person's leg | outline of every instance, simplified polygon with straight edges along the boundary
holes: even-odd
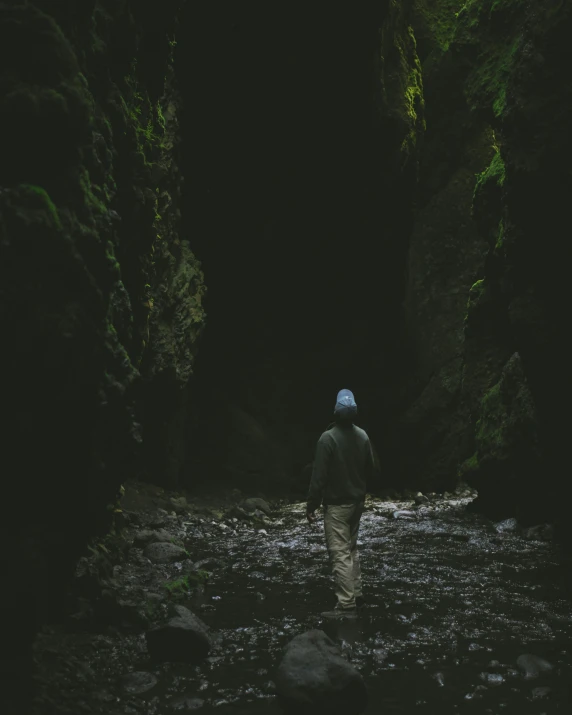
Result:
[[[363,504],[356,505],[350,520],[350,551],[352,559],[352,573],[354,596],[356,600],[363,598],[361,570],[358,547],[357,546],[359,527],[361,516],[363,512]]]
[[[350,520],[355,510],[355,505],[328,505],[325,514],[324,523],[327,547],[334,575],[337,604],[336,608],[343,609],[352,609],[356,606],[355,601],[352,568]]]

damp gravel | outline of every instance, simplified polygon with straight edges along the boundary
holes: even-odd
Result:
[[[215,558],[207,585],[181,601],[211,627],[216,642],[207,660],[197,666],[178,664],[150,664],[142,628],[125,629],[108,627],[98,634],[93,629],[62,627],[48,628],[39,640],[38,657],[43,680],[42,713],[164,714],[189,712],[246,715],[279,714],[273,679],[284,648],[294,636],[317,627],[332,637],[366,680],[370,696],[366,713],[459,713],[535,715],[570,712],[570,686],[572,671],[572,607],[570,597],[570,562],[552,541],[533,538],[514,525],[503,528],[465,510],[469,497],[434,500],[417,508],[413,503],[368,499],[362,520],[359,543],[367,606],[357,620],[325,623],[319,613],[335,605],[321,522],[306,524],[303,504],[274,504],[273,518],[258,527],[222,518],[209,520],[186,514],[170,518],[165,528],[191,539],[183,542],[195,561]],[[115,576],[133,584],[133,593],[151,593],[159,580],[174,576],[182,564],[151,565],[135,550]]]

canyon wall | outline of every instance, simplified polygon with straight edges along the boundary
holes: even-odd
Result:
[[[572,58],[569,40],[572,17],[569,3],[548,0],[532,4],[515,0],[473,0],[465,3],[417,2],[411,17],[421,54],[427,125],[421,162],[418,211],[410,240],[405,315],[410,354],[414,356],[411,375],[405,381],[398,432],[404,457],[403,477],[425,487],[450,487],[461,477],[479,489],[478,506],[494,517],[517,516],[524,521],[559,520],[563,494],[570,490],[562,477],[567,461],[566,440],[571,383],[566,363],[566,320],[570,305],[564,257],[568,219],[567,197],[571,190],[570,156],[572,145],[569,129],[572,100],[572,82],[567,68]]]
[[[0,361],[4,423],[1,459],[6,510],[1,526],[10,545],[4,551],[3,572],[10,584],[3,589],[4,611],[20,624],[17,641],[3,648],[3,672],[30,673],[19,661],[28,658],[31,639],[38,626],[58,613],[64,582],[90,536],[107,527],[122,480],[137,475],[176,482],[184,458],[181,434],[196,344],[205,322],[203,276],[187,236],[181,235],[179,203],[181,180],[179,165],[178,95],[173,70],[179,0],[160,3],[123,0],[86,0],[82,3],[39,0],[33,3],[0,2],[0,318],[3,340]]]

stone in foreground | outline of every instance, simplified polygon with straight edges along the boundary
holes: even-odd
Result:
[[[177,615],[164,624],[151,629],[146,635],[147,646],[151,657],[155,662],[179,662],[198,663],[208,655],[211,647],[211,642],[208,632],[208,627],[190,611],[182,606],[178,605],[174,607]]]
[[[293,639],[287,646],[276,676],[276,688],[279,701],[286,712],[295,712],[299,715],[326,713],[330,715],[358,715],[364,711],[368,699],[366,685],[360,673],[341,656],[340,648],[321,630],[312,630]]]

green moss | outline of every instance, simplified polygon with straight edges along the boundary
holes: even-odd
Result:
[[[472,456],[465,460],[460,466],[458,470],[458,477],[462,478],[471,473],[477,472],[479,468],[479,464],[478,455],[476,451]]]
[[[505,171],[505,165],[502,157],[500,151],[497,151],[486,170],[479,174],[475,188],[475,194],[482,190],[489,183],[493,183],[500,187],[504,185],[506,176]]]
[[[457,16],[464,4],[464,0],[419,0],[416,4],[416,12],[422,19],[425,33],[428,33],[441,52],[445,52],[448,49],[455,32]]]
[[[505,428],[507,411],[502,398],[501,383],[500,381],[486,393],[481,402],[481,412],[480,417],[476,424],[476,440],[478,451],[497,456],[505,448],[506,444]]]
[[[180,598],[187,595],[191,589],[206,583],[208,581],[209,575],[207,571],[199,570],[176,580],[165,583],[165,587],[173,598]]]
[[[518,63],[523,43],[522,23],[526,14],[527,0],[468,0],[458,14],[458,22],[453,42],[458,46],[471,45],[471,51],[464,53],[466,57],[471,57],[471,67],[465,86],[465,94],[470,107],[474,109],[484,109],[491,112],[494,117],[500,117],[505,111],[509,94],[511,77]]]
[[[61,228],[61,221],[56,207],[45,190],[41,187],[30,184],[21,184],[20,187],[29,192],[39,199],[42,205],[46,210],[52,221],[57,228]]]
[[[471,286],[469,294],[473,300],[477,300],[481,297],[485,290],[486,286],[485,279],[479,279]]]
[[[84,202],[89,209],[97,213],[103,213],[107,212],[107,208],[103,201],[96,196],[94,192],[94,186],[91,181],[88,169],[83,168],[80,172],[79,179],[84,198]]]

